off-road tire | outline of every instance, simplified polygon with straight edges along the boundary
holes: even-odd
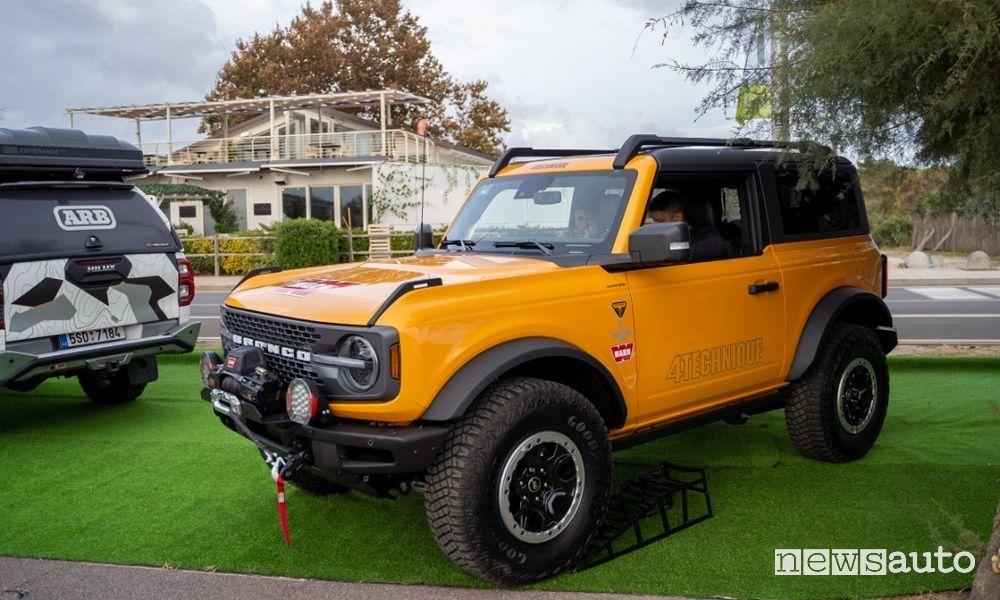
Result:
[[[318,496],[322,496],[345,493],[350,491],[349,487],[336,483],[318,475],[309,472],[304,469],[300,469],[286,479],[288,483],[310,495]]]
[[[129,383],[128,374],[125,369],[121,369],[113,374],[103,371],[83,371],[78,376],[79,384],[86,395],[95,403],[105,405],[116,405],[133,401],[141,395],[146,387],[145,383],[133,385]]]
[[[785,408],[786,425],[792,442],[801,453],[811,458],[834,463],[849,462],[863,457],[874,444],[882,427],[887,412],[889,393],[889,376],[886,358],[878,339],[871,329],[860,325],[838,324],[832,326],[815,361],[804,375],[790,385],[790,395]],[[866,363],[874,373],[875,390],[872,396],[873,407],[867,421],[857,432],[852,432],[842,423],[838,406],[838,389],[843,379],[859,368],[864,381],[868,379]]]
[[[425,505],[429,525],[441,548],[453,562],[468,572],[491,581],[507,585],[525,584],[552,576],[574,565],[583,555],[602,517],[610,489],[612,470],[611,449],[605,424],[595,407],[582,395],[565,385],[533,378],[513,378],[496,382],[486,389],[451,430],[442,452],[428,472]],[[505,465],[522,464],[515,461],[517,448],[531,447],[533,437],[552,433],[564,436],[579,449],[584,474],[577,509],[566,509],[565,526],[550,540],[529,544],[515,537],[501,515],[499,495],[502,491],[500,477]],[[553,445],[552,452],[564,450]]]

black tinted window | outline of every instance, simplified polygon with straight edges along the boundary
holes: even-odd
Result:
[[[835,177],[827,172],[817,176],[818,189],[797,189],[799,182],[799,174],[794,171],[780,171],[775,174],[780,212],[783,230],[786,235],[804,235],[822,233],[859,232],[862,228],[862,221],[851,175],[846,172],[838,172]]]

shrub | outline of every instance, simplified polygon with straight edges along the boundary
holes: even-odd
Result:
[[[237,229],[238,223],[238,216],[236,211],[231,202],[228,198],[220,196],[221,197],[207,198],[204,201],[204,205],[209,211],[215,223],[214,227],[217,233],[232,233]]]
[[[220,274],[241,275],[254,268],[275,264],[274,251],[275,241],[274,237],[264,237],[258,234],[251,239],[242,239],[235,237],[219,236]],[[184,250],[191,261],[196,273],[209,274],[214,273],[214,237],[199,237],[183,239]]]
[[[315,266],[339,262],[340,232],[332,222],[312,219],[292,219],[278,223],[274,228],[275,235],[274,250],[277,264],[287,269]]]
[[[871,223],[871,233],[876,243],[881,247],[909,247],[912,241],[913,223],[911,217],[900,215],[890,215],[883,218],[872,214]]]

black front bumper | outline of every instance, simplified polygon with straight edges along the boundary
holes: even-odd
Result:
[[[310,453],[305,465],[335,481],[374,495],[385,495],[387,488],[421,474],[427,470],[443,447],[449,429],[449,425],[378,426],[355,422],[340,422],[322,426],[303,425],[290,421],[284,413],[264,416],[254,404],[222,390],[205,388],[201,396],[211,403],[215,412],[229,427],[245,436],[245,432],[234,426],[232,421],[238,419],[252,434],[251,440],[258,444],[263,444],[283,457],[304,450]]]

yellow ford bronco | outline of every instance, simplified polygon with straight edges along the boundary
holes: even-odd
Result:
[[[203,396],[225,424],[255,442],[295,486],[316,494],[355,490],[383,496],[416,488],[425,494],[427,520],[443,551],[464,570],[499,583],[524,583],[550,576],[578,562],[598,524],[610,492],[613,450],[715,419],[738,421],[761,411],[784,408],[790,439],[804,455],[833,463],[859,459],[874,445],[886,415],[890,383],[885,355],[898,342],[886,304],[886,262],[872,241],[855,168],[842,157],[804,178],[797,149],[760,141],[669,138],[634,134],[617,151],[510,149],[475,186],[439,246],[402,259],[266,273],[245,279],[222,306],[223,358],[208,352],[202,358]]]

